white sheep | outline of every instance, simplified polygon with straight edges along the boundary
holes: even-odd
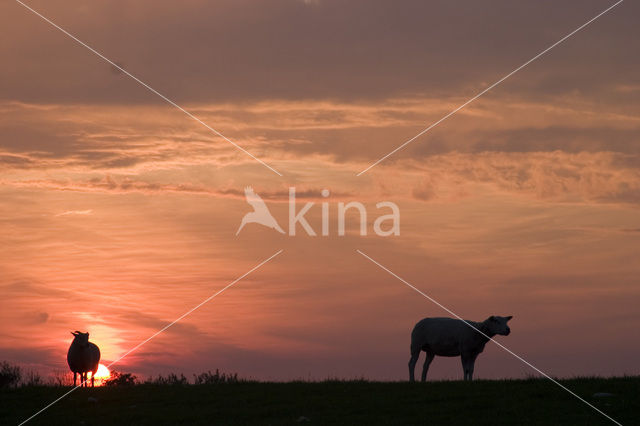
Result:
[[[83,333],[77,330],[70,333],[75,336],[68,350],[67,359],[69,367],[74,374],[74,386],[76,386],[76,380],[77,374],[80,374],[81,385],[87,386],[87,373],[92,371],[91,382],[92,388],[94,385],[94,377],[98,368],[100,359],[100,351],[97,345],[89,342],[89,333]]]
[[[409,363],[410,381],[414,381],[414,370],[421,351],[426,351],[426,359],[424,363],[421,380],[425,381],[429,366],[436,355],[450,357],[461,356],[464,380],[472,380],[475,361],[477,357],[483,350],[489,339],[496,335],[507,335],[511,332],[507,324],[512,317],[491,316],[483,322],[465,321],[459,319],[445,318],[425,318],[416,324],[411,335],[411,357]]]

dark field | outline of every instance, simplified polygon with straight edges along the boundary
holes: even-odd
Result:
[[[272,383],[248,382],[206,385],[141,385],[122,387],[79,389],[34,419],[29,424],[109,425],[206,424],[396,424],[453,425],[603,425],[615,424],[546,379],[460,382],[429,382],[425,383],[344,381]],[[561,381],[562,383],[624,425],[640,424],[640,377],[620,378],[581,378]],[[0,391],[0,425],[18,424],[61,395],[70,388],[50,387],[26,387]],[[611,392],[614,396],[594,397],[596,392]],[[89,397],[98,399],[90,402]]]

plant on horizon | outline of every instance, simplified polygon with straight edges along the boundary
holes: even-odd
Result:
[[[144,382],[145,384],[166,385],[188,385],[189,383],[188,379],[181,373],[178,377],[178,375],[174,373],[170,373],[166,376],[159,375],[155,378],[151,377]]]
[[[216,369],[214,374],[210,371],[204,372],[197,375],[194,374],[194,384],[197,385],[209,384],[232,383],[238,383],[239,381],[237,373],[232,374],[222,373],[219,372],[219,369]]]
[[[50,386],[55,386],[62,387],[71,386],[73,383],[72,373],[67,370],[57,370],[52,373],[49,382]]]
[[[122,373],[114,370],[110,372],[110,377],[103,382],[105,386],[132,386],[138,383],[137,377],[131,373]]]
[[[0,364],[0,388],[17,387],[22,377],[22,370],[20,366],[12,364],[6,361],[2,361]]]
[[[27,371],[24,377],[21,381],[21,386],[44,386],[45,382],[40,374],[34,371]]]

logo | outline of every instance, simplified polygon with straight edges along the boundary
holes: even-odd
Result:
[[[273,229],[282,234],[286,234],[270,211],[261,197],[250,187],[245,187],[245,197],[247,202],[254,210],[245,214],[236,233],[238,235],[245,225],[255,223]],[[373,223],[373,232],[379,236],[395,236],[400,235],[400,212],[398,207],[394,202],[385,201],[376,203],[376,209],[389,209],[390,213],[378,216]],[[309,236],[317,236],[316,232],[305,216],[314,206],[316,202],[307,202],[298,212],[296,208],[296,193],[294,187],[290,187],[288,205],[289,209],[288,228],[288,236],[295,236],[298,223]],[[341,202],[337,203],[338,222],[337,227],[337,236],[345,236],[346,218],[348,210],[355,210],[360,220],[359,225],[359,233],[362,237],[368,234],[367,210],[363,203],[352,201],[347,203]],[[330,210],[329,202],[321,202],[321,236],[330,236]],[[322,198],[328,198],[330,193],[326,188],[321,191]]]
[[[236,237],[247,223],[257,223],[270,228],[274,229],[280,233],[284,234],[285,233],[279,225],[260,196],[253,191],[252,187],[245,187],[245,197],[247,202],[253,207],[253,211],[248,213],[243,217],[239,228],[236,233]]]

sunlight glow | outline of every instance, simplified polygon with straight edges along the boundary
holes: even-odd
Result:
[[[110,372],[108,368],[104,365],[103,364],[99,364],[98,369],[95,376],[96,379],[102,379],[100,380],[108,379],[110,376]]]

